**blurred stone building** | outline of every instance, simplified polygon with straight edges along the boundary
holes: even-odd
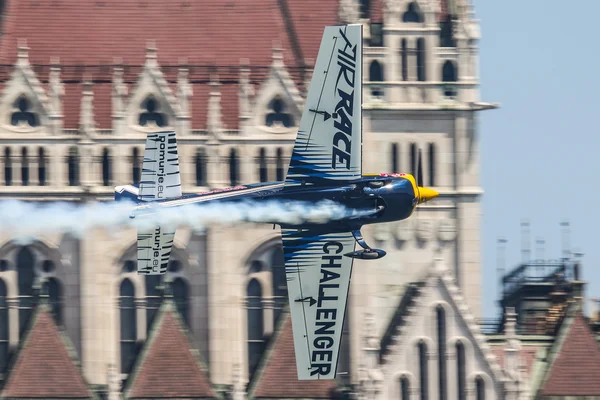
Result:
[[[10,232],[0,230],[0,395],[4,398],[230,398],[327,398],[347,396],[375,399],[400,398],[464,399],[527,398],[527,393],[513,388],[523,379],[506,372],[511,358],[497,358],[476,322],[481,312],[480,199],[477,111],[494,107],[479,101],[478,51],[479,27],[469,0],[272,0],[188,1],[123,0],[53,1],[2,1],[0,52],[0,198],[36,201],[110,202],[115,185],[139,182],[146,134],[166,126],[177,130],[183,187],[186,194],[246,182],[280,180],[284,178],[303,107],[303,102],[324,26],[341,23],[364,23],[364,172],[414,171],[417,150],[423,150],[425,184],[438,190],[441,196],[420,209],[409,221],[364,230],[366,238],[389,252],[381,263],[355,260],[338,382],[297,382],[279,232],[268,226],[246,224],[234,227],[215,226],[203,233],[178,229],[171,263],[166,277],[141,277],[135,272],[136,232],[92,231],[82,238],[67,235],[41,235],[29,246],[13,241]],[[509,349],[511,342],[501,339],[496,345]]]

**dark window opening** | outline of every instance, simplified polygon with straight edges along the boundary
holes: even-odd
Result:
[[[391,172],[399,172],[399,146],[395,143],[393,143],[391,147]]]
[[[271,265],[274,302],[273,306],[274,310],[274,326],[277,325],[280,314],[285,305],[287,298],[287,283],[285,271],[285,265],[283,247],[276,247],[271,256]]]
[[[435,150],[435,146],[432,142],[429,145],[429,185],[432,187],[436,185],[435,174],[436,176],[436,169]]]
[[[135,303],[135,290],[132,282],[128,279],[124,279],[120,286],[120,297],[119,301],[120,307],[120,339],[121,373],[127,374],[131,372],[136,355],[137,349],[136,340],[137,342],[137,319]]]
[[[206,163],[206,159],[205,154],[203,149],[198,149],[196,153],[195,168],[196,166],[196,186],[206,186],[207,184]]]
[[[40,147],[38,150],[38,178],[39,186],[45,186],[46,184],[46,172],[47,168],[46,163],[46,157],[44,148]]]
[[[410,385],[407,377],[406,376],[402,376],[400,380],[400,384],[401,400],[410,400]]]
[[[136,265],[134,261],[129,260],[124,262],[123,271],[125,273],[130,273],[135,271],[136,269]]]
[[[184,279],[180,278],[176,278],[172,284],[173,297],[175,302],[176,307],[186,326],[189,327],[189,290],[188,285]]]
[[[416,178],[417,165],[417,152],[416,145],[415,143],[411,143],[410,148],[410,171],[411,175]]]
[[[428,363],[427,346],[424,341],[420,341],[418,345],[419,359],[419,368],[420,390],[420,396],[421,400],[428,400]]]
[[[8,294],[6,285],[2,279],[0,279],[0,374],[4,374],[7,370],[9,351],[9,317],[7,297]]]
[[[404,23],[419,23],[424,22],[423,17],[419,8],[416,2],[410,2],[407,8],[407,11],[403,14],[403,18],[402,18]]]
[[[442,80],[445,84],[444,85],[444,95],[447,97],[452,97],[456,96],[456,87],[452,83],[457,81],[457,69],[455,65],[452,61],[448,60],[443,64],[442,71]]]
[[[408,78],[408,54],[407,41],[406,39],[402,39],[401,44],[401,66],[402,80],[407,82]]]
[[[371,18],[370,17],[370,0],[360,0],[360,18],[365,19]]]
[[[229,168],[230,182],[231,186],[234,186],[238,184],[239,180],[239,170],[237,153],[236,149],[232,148],[230,151],[229,160]]]
[[[283,152],[281,148],[277,148],[276,159],[276,180],[280,182],[284,180],[284,173],[283,156],[282,154]]]
[[[371,34],[370,42],[370,46],[375,47],[383,47],[384,45],[383,24],[379,23],[371,23],[370,28],[370,36]]]
[[[51,308],[53,316],[57,325],[62,325],[62,304],[63,298],[62,287],[59,281],[55,278],[50,278],[44,282],[43,291],[48,297],[49,304]]]
[[[369,69],[369,80],[372,82],[384,82],[384,73],[383,68],[380,62],[376,60],[371,62]],[[383,96],[383,90],[381,87],[373,86],[371,89],[372,96],[379,97]]]
[[[79,178],[80,180],[79,171],[79,156],[78,151],[76,147],[70,147],[69,153],[67,161],[68,165],[68,176],[69,186],[75,186],[79,185]]]
[[[266,125],[270,127],[276,125],[281,125],[287,128],[294,125],[294,120],[291,114],[286,112],[286,104],[279,98],[277,97],[271,101],[268,107],[271,112],[268,113],[266,117]]]
[[[458,391],[458,400],[466,400],[466,381],[465,358],[465,350],[464,346],[462,342],[458,341],[456,344],[456,355],[457,369],[458,383],[457,387]]]
[[[16,260],[18,277],[19,312],[19,336],[22,337],[27,327],[37,300],[34,291],[35,272],[34,271],[35,259],[33,253],[29,247],[24,247],[19,250]]]
[[[163,299],[162,282],[163,275],[145,275],[146,301],[146,318],[147,322],[146,327],[147,332],[150,332],[154,321]]]
[[[33,127],[39,126],[39,120],[36,114],[32,112],[31,104],[30,104],[29,100],[24,97],[20,97],[13,106],[19,110],[12,113],[11,122],[13,126],[26,125]]]
[[[438,361],[439,395],[439,400],[446,400],[447,391],[446,358],[446,322],[445,311],[441,305],[436,306],[437,328],[438,350]]]
[[[447,14],[440,23],[440,47],[456,47],[456,43],[453,34],[453,15]]]
[[[485,384],[483,379],[481,376],[477,376],[476,381],[476,400],[485,400]]]
[[[137,147],[132,148],[132,178],[133,182],[136,186],[140,184],[141,176],[141,160],[139,155],[139,151]]]
[[[144,101],[143,106],[145,111],[140,114],[139,121],[139,126],[147,126],[151,124],[155,124],[159,127],[163,127],[167,125],[167,118],[164,114],[157,111],[158,105],[157,101],[151,96]]]
[[[257,279],[252,279],[248,285],[247,290],[247,309],[248,343],[248,357],[249,375],[252,377],[260,359],[264,349],[264,329],[262,297],[262,289],[260,284]]]
[[[426,64],[425,41],[422,37],[417,40],[417,77],[418,81],[426,81]]]
[[[21,157],[21,182],[23,186],[27,186],[29,183],[29,167],[28,152],[26,147],[22,148]]]
[[[259,176],[260,182],[267,182],[268,180],[268,174],[266,156],[266,152],[264,148],[260,148],[259,153],[258,161],[259,171]]]
[[[110,153],[108,148],[104,148],[103,150],[102,159],[102,173],[103,185],[108,187],[111,183],[111,164]]]
[[[5,181],[5,185],[7,186],[11,186],[12,184],[12,166],[11,153],[11,149],[7,147],[4,151],[4,165]]]

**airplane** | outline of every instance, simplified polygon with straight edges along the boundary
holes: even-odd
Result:
[[[131,218],[145,212],[152,212],[152,207],[176,207],[191,204],[221,203],[248,200],[294,200],[316,202],[327,199],[355,209],[368,209],[367,213],[334,221],[293,224],[280,223],[290,310],[292,321],[298,380],[335,379],[343,322],[345,314],[352,267],[354,258],[370,260],[383,258],[387,252],[369,246],[361,234],[361,228],[366,225],[403,220],[409,217],[418,206],[438,196],[438,191],[421,186],[422,171],[420,151],[417,158],[417,181],[411,173],[362,174],[362,57],[363,47],[362,24],[327,26],[324,31],[285,181],[242,185],[194,194],[182,194],[176,136],[174,131],[164,130],[148,134],[139,188],[133,185],[116,186],[115,200],[134,200],[137,204]],[[137,273],[147,275],[166,274],[175,232],[158,226],[153,229],[138,229]],[[356,242],[362,249],[355,251]]]

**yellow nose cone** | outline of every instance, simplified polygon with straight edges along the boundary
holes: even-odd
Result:
[[[418,187],[419,195],[418,204],[421,204],[426,202],[438,196],[439,194],[438,192],[432,189],[427,188],[423,187]]]

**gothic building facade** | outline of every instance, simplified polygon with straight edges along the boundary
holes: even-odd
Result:
[[[188,193],[250,182],[284,179],[324,25],[343,23],[364,23],[364,172],[414,171],[417,151],[423,151],[425,184],[436,189],[441,196],[421,208],[409,221],[364,229],[366,238],[389,252],[381,263],[355,260],[338,382],[312,385],[296,381],[286,306],[286,286],[279,232],[262,225],[214,226],[203,232],[179,228],[166,277],[142,277],[135,272],[136,232],[93,230],[80,237],[58,233],[39,235],[29,245],[13,240],[9,231],[0,231],[0,377],[5,398],[36,397],[18,377],[37,364],[27,364],[35,342],[50,348],[60,335],[68,345],[59,352],[65,363],[76,360],[61,379],[78,384],[63,385],[64,396],[86,398],[103,392],[111,398],[182,397],[214,397],[225,391],[235,397],[330,398],[335,387],[369,398],[503,399],[509,379],[474,321],[481,315],[480,189],[477,111],[495,107],[479,100],[478,48],[479,28],[470,0],[341,0],[333,2],[282,0],[214,2],[77,2],[58,0],[51,2],[3,2],[0,60],[3,64],[0,100],[0,198],[9,199],[82,202],[111,201],[115,185],[139,182],[146,133],[168,127],[177,131],[183,190]],[[183,368],[191,373],[160,375],[165,370]]]

